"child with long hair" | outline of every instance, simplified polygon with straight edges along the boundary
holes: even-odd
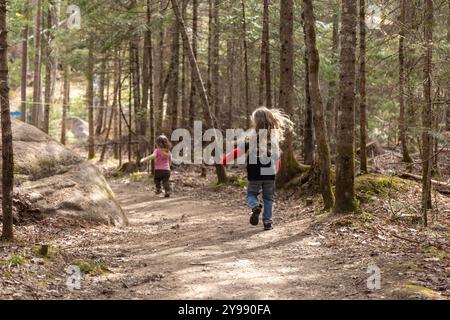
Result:
[[[263,209],[263,218],[264,230],[269,230],[273,229],[273,208],[275,197],[275,179],[281,165],[279,145],[284,139],[285,132],[293,130],[293,122],[281,110],[262,107],[254,111],[251,117],[252,123],[252,127],[246,135],[246,140],[240,143],[238,147],[224,157],[222,161],[222,165],[227,165],[232,160],[236,159],[242,155],[246,155],[247,174],[248,178],[247,197],[247,203],[251,210],[250,224],[257,226],[259,222],[259,217]],[[262,192],[263,206],[259,201],[258,197]]]
[[[161,194],[162,190],[161,185],[163,186],[165,193],[165,197],[170,197],[172,190],[170,184],[170,177],[171,173],[172,157],[171,150],[172,146],[169,140],[166,136],[162,135],[156,139],[156,147],[153,153],[149,156],[141,160],[141,164],[142,163],[149,161],[155,160],[155,167],[154,180],[156,188],[156,194]]]

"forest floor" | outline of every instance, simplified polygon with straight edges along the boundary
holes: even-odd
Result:
[[[397,299],[450,299],[450,202],[448,196],[434,195],[440,211],[434,216],[431,228],[422,229],[413,215],[400,213],[403,208],[419,206],[420,185],[414,182],[392,179],[381,176],[371,176],[368,185],[365,180],[359,182],[363,200],[363,212],[357,215],[337,216],[320,213],[321,202],[319,195],[300,195],[282,191],[278,192],[274,230],[265,232],[261,225],[254,227],[249,224],[248,210],[245,206],[245,187],[241,185],[214,185],[214,171],[208,171],[208,178],[201,178],[199,169],[182,168],[175,170],[172,179],[174,194],[170,199],[155,195],[152,184],[145,173],[108,179],[131,224],[126,227],[113,227],[96,225],[50,216],[40,223],[16,227],[17,242],[0,246],[0,299]],[[68,291],[66,268],[70,265],[78,265],[83,272],[80,290]],[[368,271],[374,264],[381,270],[381,287],[378,291],[367,288]],[[39,244],[50,244],[49,256],[43,257],[38,254]],[[374,191],[368,188],[374,181],[389,189]]]

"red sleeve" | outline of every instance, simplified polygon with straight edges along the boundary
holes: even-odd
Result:
[[[222,165],[225,166],[231,161],[229,160],[233,160],[237,158],[244,153],[244,152],[245,151],[238,147],[232,151],[223,158],[221,162]]]
[[[276,173],[278,174],[281,168],[281,159],[278,159],[276,162]]]

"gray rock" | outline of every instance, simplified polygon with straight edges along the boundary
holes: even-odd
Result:
[[[29,195],[29,198],[43,214],[58,214],[74,218],[98,222],[111,225],[126,225],[128,221],[107,182],[98,169],[35,127],[14,119],[12,123],[15,170],[15,193]]]

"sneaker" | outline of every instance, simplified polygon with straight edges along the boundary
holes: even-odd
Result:
[[[156,190],[155,193],[157,195],[161,194],[163,192],[160,190]]]
[[[273,228],[273,223],[271,222],[264,222],[264,230],[267,231],[272,230]]]
[[[171,196],[170,193],[165,193],[164,197],[167,198],[169,198]]]
[[[262,206],[260,205],[258,205],[258,206],[252,209],[252,213],[250,219],[250,224],[255,226],[258,225],[259,221],[259,216],[262,210]]]

